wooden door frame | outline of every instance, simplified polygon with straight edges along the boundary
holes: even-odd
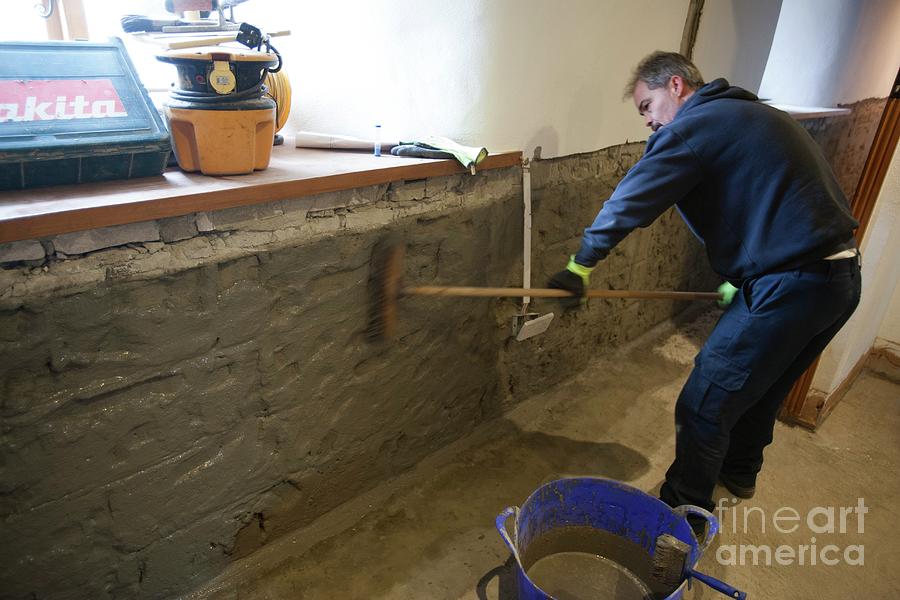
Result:
[[[88,40],[89,36],[84,7],[83,0],[40,0],[39,4],[44,5],[44,10],[49,11],[49,15],[45,17],[48,36],[49,40]]]
[[[860,224],[856,232],[856,241],[860,245],[865,236],[879,194],[900,136],[900,70],[899,70],[886,104],[877,130],[851,203],[853,214]],[[830,402],[818,396],[811,396],[809,392],[819,361],[818,357],[809,368],[795,383],[784,402],[779,417],[782,421],[803,426],[814,430],[820,425],[843,395],[836,392]],[[839,389],[846,389],[848,383],[857,375],[863,364],[865,355],[852,370]]]

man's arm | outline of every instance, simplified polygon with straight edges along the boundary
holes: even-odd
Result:
[[[646,152],[637,164],[629,171],[603,206],[592,225],[585,229],[581,248],[574,257],[575,262],[590,268],[607,256],[610,251],[635,228],[648,226],[668,208],[683,198],[697,185],[701,178],[700,164],[695,154],[676,132],[663,128],[650,139]]]

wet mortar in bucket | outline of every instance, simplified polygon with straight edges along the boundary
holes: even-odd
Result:
[[[625,538],[603,530],[581,526],[571,526],[552,529],[532,541],[522,559],[522,566],[532,583],[548,595],[558,600],[647,600],[667,597],[672,590],[661,586],[651,575],[652,562],[650,554],[641,546]]]
[[[524,600],[577,600],[590,598],[594,600],[680,600],[688,586],[687,573],[736,598],[744,597],[742,593],[723,583],[691,570],[719,528],[713,515],[697,507],[687,506],[672,508],[657,498],[622,482],[600,477],[572,477],[549,482],[534,491],[522,505],[506,507],[495,519],[497,530],[518,564],[516,575],[519,597]],[[698,542],[687,519],[693,513],[707,520],[707,533],[702,544]],[[669,538],[682,542],[683,552],[658,556],[660,540]],[[512,535],[507,526],[511,520]]]

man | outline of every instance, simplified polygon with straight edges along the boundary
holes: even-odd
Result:
[[[646,227],[673,204],[705,246],[711,265],[725,280],[727,308],[700,352],[675,406],[676,455],[660,491],[660,498],[672,506],[691,504],[713,510],[712,493],[717,480],[736,496],[751,498],[781,403],[794,383],[852,314],[860,298],[860,272],[853,231],[858,226],[828,164],[812,139],[789,115],[760,103],[755,95],[720,78],[705,85],[697,68],[679,53],[654,52],[639,64],[626,90],[652,132],[642,159],[628,172],[584,234],[581,248],[548,285],[584,295],[592,268],[635,227]]]

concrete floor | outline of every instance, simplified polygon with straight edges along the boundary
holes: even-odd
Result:
[[[213,584],[190,597],[253,600],[291,598],[459,599],[515,599],[513,564],[493,525],[494,517],[507,505],[520,504],[542,482],[570,474],[593,474],[618,479],[649,491],[657,490],[674,451],[672,408],[697,350],[718,314],[710,313],[681,328],[662,327],[625,348],[601,356],[578,377],[520,405],[514,411],[428,459],[411,472],[327,514],[311,526],[272,543],[247,558],[237,562]],[[817,434],[778,423],[775,442],[768,451],[756,498],[735,504],[727,492],[717,488],[724,501],[723,532],[700,563],[701,569],[748,592],[750,598],[842,599],[859,595],[876,599],[900,597],[896,566],[900,561],[900,518],[890,503],[900,497],[900,480],[895,473],[900,460],[900,383],[866,370]],[[867,510],[861,533],[856,513],[846,513],[846,533],[815,533],[805,519],[813,511],[813,527],[827,527],[827,512],[832,507],[839,530],[841,507],[856,507],[861,497]],[[783,565],[773,556],[770,566],[752,564],[752,546],[791,546],[795,558],[781,553]],[[685,597],[714,599],[721,596],[697,584]],[[783,533],[774,530],[773,515],[781,508],[780,517],[800,514],[800,522],[779,521]],[[822,564],[819,551],[830,543],[839,548],[826,551],[825,559],[838,559],[838,565]],[[811,566],[808,545],[817,545],[817,564]]]

